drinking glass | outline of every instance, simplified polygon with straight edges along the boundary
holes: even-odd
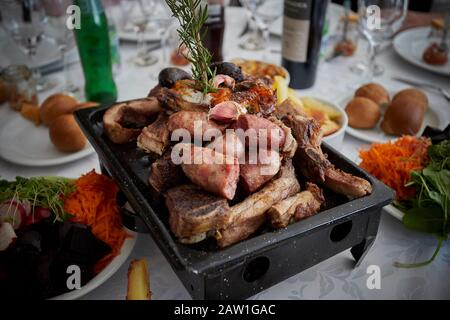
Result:
[[[391,40],[395,34],[400,28],[407,14],[408,0],[359,0],[358,12],[359,18],[359,29],[368,41],[369,47],[369,55],[368,62],[364,70],[369,81],[371,81],[375,75],[381,75],[384,71],[381,66],[376,67],[376,56],[378,49],[383,42]]]
[[[145,35],[150,22],[155,12],[156,4],[156,0],[127,0],[129,1],[124,1],[125,5],[127,23],[131,23],[132,26],[137,38],[137,54],[132,60],[136,66],[147,66],[155,64],[158,60],[158,58],[148,50],[146,41],[145,40]]]
[[[269,29],[269,25],[274,22],[277,18],[281,16],[283,9],[283,3],[279,0],[239,0],[240,2],[246,9],[250,18],[254,23],[256,27],[248,37],[241,43],[239,45],[242,49],[254,51],[268,49]]]
[[[44,28],[47,22],[47,16],[40,0],[22,0],[18,1],[10,0],[5,0],[1,2],[2,16],[2,26],[10,35],[19,48],[27,54],[31,65],[34,63],[37,49],[44,35]],[[50,81],[46,77],[42,77],[41,73],[38,67],[33,67],[33,77],[36,82],[36,87],[39,92],[48,90],[54,87],[56,84]]]
[[[158,36],[161,40],[161,60],[163,64],[168,64],[167,53],[168,39],[173,25],[174,25],[176,19],[172,15],[170,9],[164,0],[159,0],[156,4],[157,8],[154,10],[157,12],[151,20],[149,25],[150,29],[155,31]]]
[[[75,44],[73,32],[66,26],[67,15],[66,14],[67,7],[72,4],[72,0],[42,0],[45,7],[48,22],[45,27],[46,35],[55,41],[60,51],[62,63],[63,63],[63,71],[64,79],[63,90],[65,93],[75,95],[81,90],[72,81],[69,72],[67,57],[66,52]]]

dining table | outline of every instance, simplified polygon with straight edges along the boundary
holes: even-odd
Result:
[[[437,258],[431,264],[418,268],[396,268],[394,262],[415,262],[428,259],[433,253],[438,241],[433,235],[407,230],[401,221],[383,210],[376,240],[362,262],[356,268],[349,249],[317,264],[312,267],[254,295],[250,299],[440,299],[450,299],[450,244],[447,240],[443,245]],[[192,299],[149,233],[139,233],[134,247],[126,261],[104,282],[80,298],[90,300],[125,299],[127,290],[127,273],[131,259],[144,258],[148,261],[152,299]],[[352,94],[356,88],[364,83],[365,79],[350,71],[350,67],[359,61],[367,60],[367,42],[361,37],[358,41],[358,48],[353,57],[338,57],[329,61],[325,61],[325,49],[322,53],[314,86],[308,89],[297,91],[300,96],[313,96],[335,103]],[[159,71],[168,65],[161,49],[155,49],[154,53],[160,57],[159,62],[149,67],[136,67],[130,60],[136,52],[136,43],[125,41],[120,43],[121,66],[115,78],[118,90],[118,101],[145,97],[156,84]],[[237,7],[227,7],[225,13],[225,29],[223,52],[225,60],[236,58],[263,60],[281,65],[281,37],[272,35],[266,49],[262,51],[246,51],[240,48],[241,34],[247,24],[247,15],[244,9]],[[400,77],[429,83],[450,89],[450,77],[433,73],[413,65],[404,60],[393,50],[392,45],[388,44],[378,53],[377,63],[384,67],[384,73],[372,80],[394,92],[409,86],[397,81],[392,77]],[[13,179],[17,176],[63,176],[75,178],[92,170],[101,171],[98,156],[94,153],[79,160],[59,165],[36,167],[18,165],[0,158],[0,178]],[[358,150],[369,147],[368,143],[346,134],[340,151],[350,160],[359,163]],[[436,92],[427,91],[431,107],[436,111],[443,122],[450,122],[450,103]],[[72,77],[77,85],[84,86],[81,65],[71,65]],[[379,286],[371,286],[369,281],[375,267],[381,274]],[[4,125],[7,111],[5,106],[0,106],[0,126]],[[64,75],[59,71],[47,75],[61,82]],[[40,102],[59,89],[39,94]],[[331,34],[336,30],[330,29]]]

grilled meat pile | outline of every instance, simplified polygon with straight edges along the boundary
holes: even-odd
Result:
[[[317,213],[326,201],[321,187],[354,199],[371,193],[373,186],[367,181],[336,168],[322,151],[320,125],[290,102],[276,107],[276,96],[268,78],[244,78],[239,68],[227,62],[213,65],[217,74],[213,80],[216,91],[207,95],[195,89],[195,83],[187,73],[175,68],[167,68],[161,71],[158,85],[151,90],[147,98],[117,104],[108,109],[104,116],[104,129],[107,136],[115,143],[125,143],[137,138],[137,148],[158,157],[151,165],[148,182],[156,195],[164,198],[169,214],[169,224],[174,235],[183,243],[195,243],[214,236],[219,247],[225,247],[247,238],[267,222],[275,228],[281,228]],[[305,183],[303,190],[297,176],[302,176]]]

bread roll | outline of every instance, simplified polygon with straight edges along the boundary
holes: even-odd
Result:
[[[345,109],[348,116],[348,122],[351,127],[362,129],[368,129],[372,128],[376,126],[381,116],[380,106],[368,98],[360,97],[356,97],[350,101],[347,105]]]
[[[386,89],[382,86],[376,83],[369,83],[367,84],[362,86],[356,91],[354,96],[357,97],[362,97],[370,99],[381,107],[387,106],[388,105],[390,101],[389,94]]]
[[[50,125],[49,130],[50,139],[57,149],[63,152],[75,152],[81,150],[85,147],[87,140],[72,114],[65,114],[57,117]]]
[[[423,106],[415,100],[410,97],[406,99],[397,99],[390,104],[386,111],[380,128],[387,134],[400,136],[401,135],[413,135],[417,134],[421,127],[424,118],[425,110]]]
[[[76,99],[70,96],[63,94],[59,93],[50,96],[42,103],[40,113],[40,117],[43,123],[48,126],[60,115],[72,113],[74,109],[79,103]]]
[[[425,93],[422,91],[418,89],[413,88],[409,88],[400,91],[393,97],[392,102],[400,100],[406,100],[410,99],[421,105],[423,108],[424,106],[424,111],[427,111],[428,107],[428,99]]]

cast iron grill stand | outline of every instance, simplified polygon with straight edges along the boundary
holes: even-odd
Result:
[[[167,221],[167,213],[157,204],[151,203],[147,182],[149,164],[148,160],[143,160],[144,155],[136,151],[136,145],[113,145],[103,134],[102,119],[106,107],[91,109],[83,109],[76,112],[77,119],[89,140],[98,153],[103,172],[109,175],[115,180],[137,216],[125,210],[124,221],[131,228],[142,232],[142,225],[146,226],[157,244],[188,291],[194,299],[240,299],[249,297],[349,248],[358,266],[374,242],[378,229],[382,207],[391,202],[394,195],[393,191],[377,180],[363,171],[339,153],[325,144],[323,148],[332,163],[343,170],[368,179],[373,185],[373,193],[362,198],[338,203],[313,216],[278,230],[268,230],[224,249],[211,248],[211,244],[190,246],[179,243],[171,233]]]

